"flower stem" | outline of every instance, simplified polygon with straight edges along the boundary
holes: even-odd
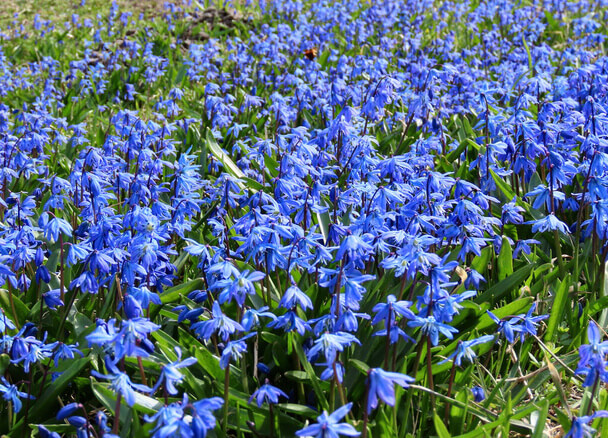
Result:
[[[455,379],[456,364],[454,360],[453,362],[450,374],[449,384],[448,388],[447,397],[451,397],[453,387],[454,377]],[[446,401],[445,412],[445,419],[449,421],[450,407],[450,403]]]
[[[224,384],[224,401],[223,414],[222,431],[222,435],[227,438],[228,409],[229,391],[230,369],[230,365],[228,364],[225,369]]]
[[[67,319],[72,306],[75,302],[77,290],[73,290],[68,304],[65,308],[64,314],[62,319],[61,320],[58,331],[57,332],[57,336],[58,340],[63,340],[63,330],[65,323]]]
[[[427,335],[427,350],[426,354],[427,364],[427,370],[428,386],[431,391],[434,391],[433,377],[432,370],[431,347],[431,339],[429,335]],[[431,394],[431,404],[435,407],[435,399],[433,394]]]
[[[144,385],[148,386],[147,381],[145,374],[145,372],[143,366],[142,358],[139,355],[137,358],[138,366],[141,378]]]
[[[392,307],[389,303],[389,308],[386,325],[386,338],[384,358],[384,367],[387,371],[388,369],[390,346],[391,322]]]
[[[14,322],[17,328],[20,328],[20,324],[18,318],[13,298],[13,293],[12,288],[9,282],[7,282],[8,293],[11,310],[13,314]]]
[[[122,395],[121,393],[118,393],[116,401],[114,417],[114,421],[112,431],[113,434],[118,434],[119,430],[120,414],[121,401]]]
[[[593,399],[594,399],[598,389],[600,380],[597,376],[593,385],[590,396],[589,397],[588,403],[586,407],[586,411],[585,415],[587,416],[591,415],[591,413],[593,409]]]
[[[422,355],[422,351],[424,344],[422,338],[418,343],[416,356],[414,360],[414,367],[412,371],[412,376],[416,376],[421,362]],[[413,391],[410,384],[410,388],[407,391],[406,401],[404,405],[409,413],[409,410],[412,405]],[[406,417],[406,419],[410,419]],[[404,426],[407,427],[407,425]]]
[[[270,424],[270,438],[274,438],[275,432],[275,421],[274,416],[273,407],[272,403],[269,404]]]
[[[61,232],[59,236],[60,259],[59,267],[60,271],[60,297],[61,301],[65,302],[64,299],[65,292],[64,291],[64,265],[63,267],[64,261],[63,236]]]
[[[561,249],[561,244],[559,234],[557,230],[553,230],[554,241],[556,253],[557,260],[560,274],[560,278],[561,276],[562,280],[565,276],[565,269],[563,261],[563,257]]]
[[[31,386],[33,369],[31,367],[29,372],[28,387],[28,392],[27,390],[28,397],[26,400],[26,405],[24,417],[23,429],[23,436],[27,436],[28,423],[28,419],[30,407]]]
[[[368,402],[369,392],[370,380],[368,377],[366,380],[366,387],[364,399],[364,411],[362,435],[362,438],[367,438],[367,434],[368,416],[369,418],[368,411]]]

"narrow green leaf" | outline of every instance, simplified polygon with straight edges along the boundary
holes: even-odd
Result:
[[[109,384],[96,382],[92,378],[91,383],[91,387],[94,394],[99,401],[114,415],[114,411],[116,407],[116,392],[109,389]],[[143,414],[154,415],[164,404],[153,398],[135,391],[135,402],[132,408]],[[123,398],[121,402],[123,405],[120,410],[120,421],[124,424],[127,422],[129,411],[131,411]]]
[[[8,354],[2,353],[4,354],[0,354],[0,375],[5,375],[6,371],[8,368],[11,362],[10,356]]]
[[[74,378],[89,364],[89,357],[72,360],[66,370],[44,390],[43,394],[32,405],[29,412],[29,421],[34,421],[45,418],[48,415],[55,416],[57,407],[57,399],[69,384],[73,382]],[[19,430],[20,421],[16,427],[15,425],[15,430]]]
[[[515,193],[509,185],[499,176],[491,169],[489,169],[491,175],[495,183],[498,188],[502,193],[504,195],[505,199],[509,201],[516,197]]]
[[[212,155],[214,155],[218,161],[220,161],[223,165],[225,170],[234,177],[240,180],[244,178],[245,176],[241,170],[234,162],[229,155],[224,152],[215,139],[209,128],[208,127],[206,135],[206,144]],[[246,190],[247,187],[245,185],[242,181],[237,181],[237,184],[241,189]]]
[[[366,363],[357,359],[351,358],[348,363],[352,365],[364,374],[366,375],[368,371],[371,367]]]
[[[324,391],[321,389],[320,380],[314,371],[303,350],[301,344],[292,336],[293,343],[293,347],[300,361],[308,375],[314,391],[317,397],[319,403],[324,410],[329,410],[329,404],[326,398]]]
[[[303,382],[307,382],[310,380],[308,375],[306,372],[297,370],[291,370],[284,373],[285,377],[291,380]]]
[[[292,413],[310,418],[316,418],[319,414],[318,412],[306,406],[298,404],[290,403],[279,403],[275,406],[287,412]]]
[[[434,423],[436,432],[439,437],[440,438],[450,438],[451,436],[448,430],[443,422],[436,412],[435,411],[433,418]]]
[[[602,287],[601,292],[601,296],[600,300],[608,297],[608,263],[604,263],[604,278]],[[600,327],[605,327],[608,322],[608,307],[604,307],[600,316],[598,320]]]
[[[497,318],[501,319],[506,317],[510,315],[515,315],[524,311],[528,309],[533,301],[533,297],[525,297],[514,301],[510,303],[505,306],[498,309],[492,310],[492,312]],[[484,331],[491,327],[494,323],[494,322],[487,313],[481,317],[476,329],[480,332]]]
[[[316,212],[320,230],[323,236],[324,242],[328,242],[329,231],[329,227],[331,223],[331,219],[328,211],[322,212]],[[326,207],[326,203],[324,199],[322,199],[321,204]]]
[[[497,283],[476,297],[474,301],[478,303],[487,302],[494,302],[505,295],[527,279],[535,267],[536,263],[530,263],[517,270],[511,275]]]
[[[498,259],[498,279],[503,280],[509,276],[513,274],[513,253],[512,248],[507,238],[503,236],[502,241],[501,250]]]
[[[160,296],[161,302],[164,304],[175,302],[182,296],[188,295],[192,291],[199,289],[204,286],[204,282],[200,277],[195,279],[191,280],[173,287],[166,289]]]
[[[534,74],[534,70],[532,57],[530,49],[526,41],[524,34],[522,32],[522,42],[527,54],[529,74],[532,76]]]
[[[561,282],[554,292],[554,297],[551,308],[551,311],[547,326],[547,330],[544,338],[546,342],[551,342],[554,338],[557,332],[557,330],[562,320],[565,309],[568,304],[568,289],[570,285],[570,275],[568,274]]]
[[[15,311],[20,325],[23,325],[27,321],[27,317],[30,311],[28,307],[13,293],[12,299],[14,304]],[[14,317],[13,310],[10,303],[9,291],[0,288],[0,306],[9,317],[14,321]]]
[[[211,353],[211,352],[196,339],[180,327],[179,332],[179,338],[183,345],[187,346],[192,349],[192,354],[198,359],[198,363],[212,379],[218,382],[224,382],[224,373],[219,364],[219,358]]]

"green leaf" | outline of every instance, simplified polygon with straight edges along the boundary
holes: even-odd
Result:
[[[255,180],[247,177],[242,178],[246,183],[247,187],[251,190],[262,191],[264,190],[264,186],[262,184]]]
[[[35,421],[54,416],[57,409],[57,399],[69,384],[73,382],[74,379],[88,364],[91,358],[85,357],[70,361],[65,371],[45,389],[41,396],[31,406],[29,412],[29,421]],[[14,430],[18,430],[22,420],[15,426]]]
[[[279,403],[275,406],[287,412],[295,414],[304,416],[310,418],[316,418],[319,414],[318,412],[306,406],[298,404],[290,403]]]
[[[497,260],[498,264],[497,266],[498,270],[498,279],[503,280],[509,276],[513,274],[513,255],[512,248],[507,238],[503,236],[502,241],[501,250]]]
[[[480,257],[476,257],[473,259],[471,267],[478,272],[482,274],[486,272],[487,268],[493,249],[490,245],[487,247],[482,249]]]
[[[510,315],[515,315],[522,312],[527,310],[530,306],[533,301],[533,297],[525,297],[512,302],[501,308],[492,310],[492,312],[497,318],[502,319]],[[486,330],[492,326],[494,322],[487,313],[481,317],[476,329],[481,332]]]
[[[522,32],[522,42],[527,54],[529,74],[532,75],[534,74],[534,70],[532,57],[529,46],[528,45],[525,38],[524,34]]]
[[[306,372],[297,370],[291,370],[284,373],[285,377],[291,380],[302,382],[307,382],[310,380],[308,375]]]
[[[551,378],[559,396],[562,406],[568,407],[568,399],[563,387],[563,385],[559,371],[557,369],[553,363],[553,359],[545,351],[545,362],[549,371]],[[546,413],[545,416],[546,419]]]
[[[246,177],[239,167],[233,161],[228,154],[226,154],[216,141],[210,129],[207,128],[206,138],[206,142],[207,146],[212,154],[222,163],[226,172],[230,174],[234,177],[240,180]],[[247,188],[242,181],[237,181],[237,184],[241,189],[246,190]]]
[[[224,373],[219,364],[219,358],[211,353],[211,352],[196,339],[180,327],[179,330],[179,337],[181,344],[191,349],[191,353],[198,359],[198,365],[202,367],[207,374],[215,381],[220,382],[224,382]]]
[[[120,415],[120,423],[124,425],[131,424],[129,420],[129,416],[132,415],[132,409],[135,409],[139,413],[151,415],[155,414],[164,404],[153,398],[137,392],[135,392],[135,404],[130,408],[122,397],[119,417]],[[109,384],[97,382],[91,379],[91,387],[95,396],[104,407],[110,411],[113,416],[116,406],[116,401],[117,397],[116,392],[109,389]]]
[[[570,275],[568,274],[561,282],[554,292],[554,297],[551,308],[550,316],[547,325],[546,333],[544,338],[546,342],[552,341],[557,333],[557,329],[562,320],[565,309],[568,304],[568,289],[570,285]]]
[[[474,301],[478,303],[487,302],[495,302],[501,298],[527,279],[536,265],[535,263],[530,263],[515,271],[514,273],[503,280],[497,283],[476,297]]]
[[[603,297],[591,303],[586,307],[586,311],[587,315],[593,315],[598,312],[605,310],[608,306],[608,296],[603,296]]]
[[[176,302],[180,296],[184,296],[195,290],[202,288],[205,284],[201,278],[197,278],[167,289],[160,296],[161,302],[164,304]]]
[[[0,354],[0,375],[5,375],[7,369],[10,364],[10,357],[8,354],[2,353],[4,354]]]
[[[511,201],[513,198],[517,198],[514,191],[512,189],[507,183],[491,169],[489,169],[491,175],[495,183],[498,188],[502,193],[507,201]]]
[[[329,210],[322,213],[320,212],[316,212],[320,230],[323,236],[324,242],[328,242],[329,231],[329,227],[331,223],[331,219],[329,214]],[[324,199],[321,199],[322,206],[327,207],[327,205]]]
[[[600,300],[604,298],[608,298],[608,263],[604,263],[604,276],[603,283],[601,291]],[[605,307],[602,312],[598,320],[600,327],[605,327],[608,322],[608,308]]]
[[[356,368],[364,374],[367,375],[368,372],[370,368],[370,366],[366,363],[357,359],[351,358],[349,360],[349,364],[350,364]]]
[[[447,162],[449,163],[453,163],[460,157],[461,153],[465,150],[467,143],[463,141],[462,141],[456,149],[450,152],[447,156]]]
[[[450,438],[451,436],[448,430],[443,422],[436,412],[434,412],[433,419],[434,424],[435,426],[435,430],[439,438]]]
[[[300,343],[296,341],[295,335],[293,338],[292,336],[293,343],[293,347],[300,361],[309,377],[311,383],[314,391],[321,406],[323,410],[329,410],[329,404],[321,387],[319,378],[314,371],[304,352]]]
[[[12,298],[17,318],[20,326],[27,321],[27,317],[30,311],[28,307],[13,293]],[[10,301],[11,298],[8,291],[0,288],[0,306],[9,317],[14,321],[15,317]]]

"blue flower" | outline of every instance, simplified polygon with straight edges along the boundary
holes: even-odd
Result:
[[[224,315],[222,311],[219,303],[215,301],[212,308],[212,318],[206,321],[199,321],[191,326],[193,331],[200,337],[205,340],[208,340],[216,331],[223,341],[227,341],[230,335],[238,331],[244,331],[244,328],[237,322]]]
[[[246,271],[241,273],[233,279],[223,279],[218,281],[213,284],[212,289],[222,289],[218,296],[218,300],[220,304],[234,300],[241,306],[244,305],[247,295],[255,295],[255,289],[254,282],[260,281],[265,277],[264,273],[257,271],[250,272]]]
[[[193,418],[193,428],[204,436],[206,435],[207,431],[213,429],[215,426],[216,420],[212,412],[213,411],[218,409],[223,406],[224,401],[218,397],[213,397],[211,398],[203,399],[192,403],[195,409],[192,416]]]
[[[342,242],[336,254],[336,260],[342,260],[344,256],[348,256],[348,261],[356,264],[366,258],[369,254],[373,252],[373,247],[361,237],[351,234],[350,233]]]
[[[457,333],[458,330],[446,324],[440,323],[432,316],[424,318],[416,316],[416,319],[408,321],[408,326],[413,327],[421,327],[422,333],[430,337],[432,345],[436,346],[439,341],[439,334],[441,333],[449,339],[453,339],[453,333]]]
[[[15,363],[23,362],[25,372],[29,372],[31,365],[42,361],[47,358],[51,357],[56,346],[57,342],[46,344],[43,342],[37,340],[31,336],[28,336],[24,339],[25,343],[25,349],[19,357],[13,358],[12,362]]]
[[[580,358],[578,366],[585,366],[593,356],[605,357],[608,352],[608,341],[602,341],[602,337],[599,328],[595,322],[591,321],[588,326],[587,332],[589,344],[582,344],[579,348],[579,354]]]
[[[66,405],[58,411],[57,415],[56,416],[57,420],[62,420],[70,416],[74,413],[79,409],[83,408],[83,405],[79,403],[75,402]]]
[[[514,318],[509,320],[503,319],[502,320],[497,317],[490,311],[486,311],[490,317],[498,326],[497,333],[503,334],[509,343],[515,343],[515,333],[520,331],[521,327],[517,323],[519,322]]]
[[[524,209],[521,207],[516,205],[516,197],[509,202],[503,205],[502,210],[502,219],[504,223],[521,224],[523,223],[523,216],[520,214],[524,212]]]
[[[527,224],[532,224],[532,232],[538,232],[536,231],[544,232],[550,230],[557,230],[565,234],[569,234],[570,232],[567,225],[559,219],[552,213],[541,219],[530,221],[524,222]]]
[[[533,336],[537,336],[537,330],[536,328],[539,322],[550,317],[547,315],[531,316],[536,309],[536,303],[534,303],[525,315],[519,315],[521,321],[519,327],[520,339],[522,343],[526,334],[529,334]]]
[[[185,437],[205,437],[208,431],[215,428],[216,420],[212,412],[220,408],[223,404],[223,400],[219,396],[194,402],[190,402],[186,393],[182,400],[162,407],[157,413],[152,416],[145,415],[144,420],[150,423],[154,422],[156,424],[152,431],[152,438]],[[189,410],[190,415],[186,415],[185,409]]]
[[[297,285],[291,285],[284,293],[279,303],[279,306],[287,309],[291,309],[298,305],[304,310],[313,308],[313,304],[311,300],[304,292],[299,289]]]
[[[276,320],[271,321],[268,325],[268,327],[273,328],[283,328],[287,332],[295,331],[302,336],[304,335],[307,330],[311,330],[310,325],[306,321],[299,317],[295,311],[289,311],[283,315],[279,316]]]
[[[347,423],[340,423],[340,421],[350,410],[352,406],[352,403],[348,403],[330,414],[325,411],[317,418],[317,423],[299,430],[296,433],[297,436],[303,437],[326,438],[336,438],[342,435],[354,437],[355,436],[359,436],[360,434],[353,426]]]
[[[576,371],[577,374],[587,375],[583,385],[585,387],[589,387],[594,385],[599,378],[604,382],[608,381],[608,372],[606,369],[606,364],[605,357],[608,352],[608,341],[601,341],[602,337],[598,327],[592,320],[589,324],[587,331],[589,343],[579,346],[579,362]]]
[[[475,402],[479,403],[483,401],[486,397],[485,392],[482,387],[478,386],[475,386],[471,388],[471,389],[474,399]]]
[[[447,362],[453,358],[456,365],[461,366],[463,358],[469,361],[469,362],[473,362],[476,356],[476,354],[472,348],[473,346],[492,341],[495,337],[491,335],[486,335],[472,340],[464,341],[459,341],[457,345],[456,350],[449,356],[445,359],[439,363],[441,364]]]
[[[395,396],[394,383],[406,388],[415,381],[415,379],[404,374],[393,372],[389,372],[385,371],[380,368],[373,368],[368,371],[368,387],[367,412],[369,413],[378,406],[378,398],[390,406],[394,406],[396,401]]]
[[[158,293],[150,291],[145,285],[140,287],[131,287],[129,290],[129,295],[130,295],[137,299],[143,309],[147,309],[151,303],[158,305],[161,305],[161,300]]]
[[[50,431],[45,427],[41,425],[38,425],[38,432],[41,438],[61,438],[61,436],[59,433]]]
[[[591,438],[595,435],[597,431],[588,424],[597,418],[608,418],[608,411],[603,410],[601,411],[596,411],[593,415],[587,416],[578,417],[574,417],[572,421],[572,426],[568,433],[563,438]]]
[[[159,325],[153,323],[146,318],[137,317],[132,319],[123,319],[121,329],[112,340],[112,344],[117,358],[121,358],[125,356],[135,357],[133,356],[148,357],[150,353],[144,347],[148,334],[159,329]]]
[[[71,345],[65,344],[60,341],[57,345],[54,355],[54,364],[56,368],[60,360],[69,360],[74,358],[76,353],[82,357],[84,357],[83,353],[78,349],[78,343]]]
[[[13,408],[13,412],[17,413],[22,409],[22,403],[20,398],[24,398],[35,399],[35,397],[26,393],[19,391],[16,385],[10,384],[4,377],[0,377],[0,393],[2,394],[2,398],[8,402],[12,402]]]
[[[48,213],[42,213],[40,223],[43,229],[44,237],[51,242],[54,242],[58,240],[61,233],[67,236],[71,236],[73,230],[71,226],[65,219],[54,217],[48,221]]]
[[[238,340],[231,341],[227,343],[222,352],[220,360],[220,367],[224,369],[228,366],[231,360],[240,359],[243,353],[247,351],[247,345],[244,341],[248,338],[255,335],[255,333],[251,333]]]
[[[60,297],[60,289],[54,289],[42,294],[42,299],[43,297],[44,302],[50,309],[55,310],[59,306],[63,306],[64,304]]]
[[[256,402],[259,408],[265,403],[272,404],[278,403],[279,397],[289,398],[286,394],[280,389],[273,386],[268,383],[268,379],[266,379],[266,383],[257,389],[251,396],[249,400],[249,404],[254,399],[256,399]]]
[[[183,375],[178,369],[192,365],[197,362],[196,358],[192,357],[185,359],[181,362],[181,349],[178,347],[174,347],[177,355],[177,360],[163,366],[158,380],[156,384],[153,388],[154,393],[162,384],[170,395],[176,395],[179,394],[175,385],[180,383],[183,379]]]
[[[343,332],[330,333],[326,332],[321,335],[314,343],[314,346],[308,351],[307,355],[310,361],[321,352],[323,352],[325,358],[328,363],[331,363],[335,360],[337,353],[341,352],[347,347],[354,343],[361,345],[360,341],[353,335],[349,333]]]
[[[268,311],[269,307],[265,306],[258,309],[249,309],[244,312],[241,323],[245,330],[246,331],[251,331],[252,329],[260,326],[260,317],[267,317],[276,320],[277,316],[273,313]]]
[[[124,310],[126,318],[131,319],[138,318],[143,315],[143,311],[142,307],[140,303],[136,298],[129,294],[124,299]]]
[[[386,325],[390,321],[391,323],[395,321],[397,314],[408,319],[415,319],[415,315],[409,308],[413,303],[409,301],[397,301],[394,295],[390,294],[387,298],[387,303],[377,303],[372,310],[376,315],[372,321],[372,325],[375,325],[384,320]]]
[[[120,371],[108,356],[105,360],[106,368],[111,374],[105,375],[93,370],[90,373],[95,377],[108,380],[110,381],[110,389],[121,395],[129,406],[133,406],[135,402],[135,390],[145,393],[150,393],[152,389],[142,384],[133,383],[127,374]]]
[[[7,317],[3,309],[0,309],[0,333],[4,333],[8,330],[14,330],[16,327],[9,317]]]

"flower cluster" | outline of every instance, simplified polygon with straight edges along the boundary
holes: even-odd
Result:
[[[599,305],[585,293],[603,285],[608,245],[608,61],[605,54],[607,2],[553,0],[532,5],[502,0],[437,2],[411,0],[316,2],[277,0],[203,7],[198,1],[164,5],[154,19],[137,17],[114,2],[105,13],[89,18],[85,0],[62,26],[37,16],[30,25],[0,22],[0,394],[7,403],[0,431],[38,421],[40,436],[56,436],[70,427],[79,436],[122,436],[146,429],[153,437],[205,436],[218,426],[224,434],[273,435],[278,428],[292,435],[326,437],[383,434],[391,427],[405,434],[419,426],[422,434],[432,435],[426,400],[452,408],[472,394],[477,404],[458,421],[445,419],[454,432],[495,414],[490,404],[527,403],[510,384],[539,363],[540,337],[574,346]],[[575,371],[587,389],[608,381],[606,357],[608,346],[592,322]],[[569,436],[589,436],[593,419],[606,417],[605,412],[575,416]],[[40,404],[59,397],[64,405],[52,425]],[[530,400],[549,394],[547,379],[525,387]],[[420,403],[400,409],[401,394]],[[519,345],[522,361],[509,362]]]

